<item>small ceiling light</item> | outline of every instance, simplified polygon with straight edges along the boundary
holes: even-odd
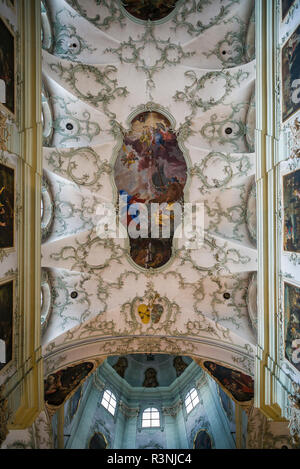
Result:
[[[72,291],[70,296],[71,296],[72,299],[76,299],[78,296],[78,292],[76,291]]]
[[[230,299],[230,295],[231,297],[230,293],[227,292],[223,294],[223,298],[227,300]]]
[[[71,123],[67,123],[66,126],[67,130],[72,130],[73,129],[73,125]]]
[[[232,133],[232,128],[231,127],[227,127],[225,130],[225,133],[229,135],[230,134]]]

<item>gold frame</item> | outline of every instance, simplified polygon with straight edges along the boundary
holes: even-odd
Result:
[[[280,78],[281,86],[280,84],[281,98],[281,108],[280,112],[281,116],[281,124],[285,124],[300,111],[300,105],[299,103],[299,108],[287,117],[284,120],[283,115],[283,97],[284,97],[282,92],[283,88],[282,65],[283,66],[282,56],[283,50],[286,45],[292,36],[300,26],[299,23],[294,30],[291,33],[280,49]]]
[[[0,375],[5,371],[6,371],[9,366],[11,366],[11,364],[15,362],[16,355],[15,350],[16,344],[15,337],[16,331],[15,327],[16,307],[16,275],[10,275],[12,276],[5,277],[0,279],[0,287],[11,282],[13,283],[13,291],[12,312],[12,356],[10,361],[6,363],[2,369],[0,371]]]
[[[193,442],[193,449],[197,450],[197,448],[195,448],[195,441],[198,435],[201,431],[205,431],[208,435],[210,439],[211,443],[211,449],[213,449],[213,441],[212,437],[206,428],[201,428],[196,432]]]
[[[13,227],[13,245],[9,247],[1,247],[0,245],[0,251],[7,253],[15,252],[16,250],[16,175],[17,167],[14,165],[10,163],[4,162],[0,160],[0,164],[9,168],[13,170],[14,172],[14,206]]]
[[[98,431],[94,431],[94,432],[90,438],[89,438],[88,442],[87,449],[90,449],[89,446],[91,440],[95,434],[99,434],[102,435],[106,444],[106,448],[103,449],[108,449],[109,447],[107,439],[103,432]]]
[[[286,356],[286,349],[285,334],[286,330],[285,319],[285,284],[298,288],[300,291],[300,284],[290,282],[290,279],[287,279],[283,278],[282,281],[282,299],[283,319],[283,335],[282,340],[283,338],[284,358],[284,362],[285,360],[289,367],[293,367],[293,369],[296,375],[300,375],[300,372]]]
[[[0,110],[2,109],[5,114],[9,117],[13,118],[13,120],[16,120],[16,101],[17,95],[16,64],[16,35],[15,33],[9,25],[6,19],[1,15],[0,14],[0,19],[1,19],[13,38],[14,46],[14,75],[13,73],[14,79],[14,112],[13,112],[2,103],[0,101]]]

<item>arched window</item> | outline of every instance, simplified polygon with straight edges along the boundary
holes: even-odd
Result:
[[[117,403],[115,395],[109,390],[105,390],[102,398],[101,404],[113,415],[115,414],[116,405]]]
[[[142,428],[147,428],[160,427],[160,414],[157,408],[150,407],[150,408],[145,409],[142,416]]]
[[[199,403],[199,399],[198,394],[195,388],[192,388],[187,394],[185,398],[185,405],[187,413],[188,415],[195,406]]]

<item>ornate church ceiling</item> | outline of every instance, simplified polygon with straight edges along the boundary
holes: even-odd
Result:
[[[221,363],[252,375],[256,340],[256,280],[257,260],[256,239],[254,123],[254,92],[255,78],[253,1],[230,0],[209,2],[192,0],[164,5],[161,15],[152,11],[150,19],[131,1],[125,9],[118,1],[48,0],[43,7],[43,76],[44,170],[42,230],[43,234],[42,263],[45,277],[43,303],[45,374],[79,360],[129,353],[161,353],[195,356]],[[143,245],[127,236],[125,222],[125,237],[98,237],[100,227],[110,222],[104,207],[118,208],[118,194],[124,190],[133,198],[150,201],[204,204],[204,243],[197,249],[188,248],[182,238],[166,239],[162,247],[143,241]]]

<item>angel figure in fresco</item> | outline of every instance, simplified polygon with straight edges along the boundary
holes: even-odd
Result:
[[[125,190],[121,190],[120,189],[119,194],[122,198],[126,198],[126,205],[122,207],[121,215],[123,223],[127,227],[133,219],[137,226],[137,230],[139,227],[139,214],[137,210],[135,213],[129,213],[129,209],[132,204],[139,203],[146,203],[146,199],[144,199],[140,198],[140,193],[136,193],[132,196],[128,194],[129,193]]]
[[[127,153],[121,158],[121,160],[124,166],[127,166],[128,169],[130,169],[130,166],[135,163],[138,159],[138,158],[134,152],[135,151],[131,151]],[[126,151],[126,148],[125,149]]]

